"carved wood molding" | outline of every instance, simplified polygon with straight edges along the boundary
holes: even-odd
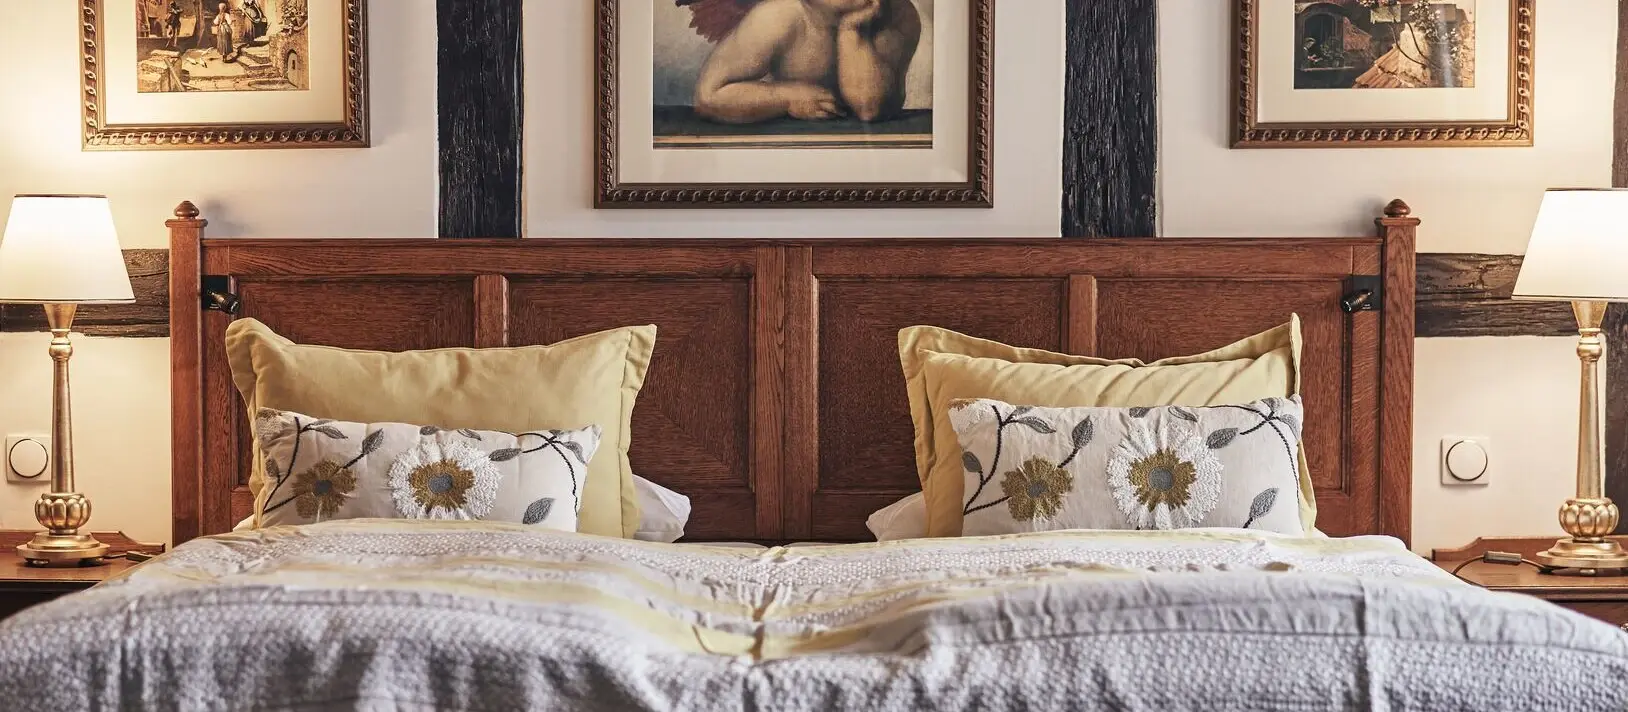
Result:
[[[1576,323],[1566,303],[1518,302],[1509,299],[1521,260],[1520,256],[1461,253],[1424,253],[1417,255],[1417,337],[1512,336],[1575,336]],[[85,306],[76,320],[75,330],[91,336],[168,337],[168,251],[160,249],[125,250],[126,261],[137,297],[135,305]],[[44,330],[44,314],[38,306],[0,306],[0,333]],[[1615,318],[1607,323],[1609,337],[1625,343],[1618,353],[1628,352],[1628,324]],[[1615,380],[1623,390],[1623,398],[1609,401],[1628,403],[1628,375]],[[1628,437],[1628,418],[1621,426]]]
[[[1157,91],[1157,2],[1153,0],[1068,0],[1067,8],[1062,227],[1063,237],[1139,237],[1156,235]]]
[[[1577,326],[1568,304],[1557,302],[1520,302],[1510,299],[1522,259],[1519,255],[1496,255],[1469,253],[1422,253],[1417,256],[1417,337],[1512,336],[1576,336]]]
[[[169,251],[164,249],[133,249],[124,251],[125,261],[137,302],[127,305],[88,305],[80,308],[74,324],[74,332],[92,336],[140,337],[168,337],[169,330]],[[22,332],[45,331],[47,327],[42,307],[36,305],[0,305],[0,332]]]

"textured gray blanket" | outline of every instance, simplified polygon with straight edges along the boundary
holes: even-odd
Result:
[[[1539,601],[1462,585],[1386,538],[1294,539],[1243,532],[1122,533],[1072,532],[834,547],[755,550],[659,545],[470,523],[341,522],[192,541],[116,581],[28,611],[0,624],[0,708],[20,710],[505,710],[538,709],[627,710],[1628,710],[1628,633]]]

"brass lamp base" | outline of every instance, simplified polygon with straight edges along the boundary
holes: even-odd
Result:
[[[1619,510],[1611,499],[1603,498],[1573,498],[1560,508],[1559,518],[1563,529],[1573,536],[1558,541],[1549,550],[1533,555],[1536,562],[1549,569],[1548,573],[1579,575],[1615,575],[1628,570],[1628,553],[1615,541],[1607,538],[1615,529],[1619,519]]]
[[[71,564],[87,566],[99,564],[108,551],[108,546],[100,542],[88,534],[68,534],[60,535],[49,532],[39,532],[29,542],[17,547],[17,553],[31,565],[40,566]]]

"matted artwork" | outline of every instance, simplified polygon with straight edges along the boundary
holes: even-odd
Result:
[[[365,0],[82,0],[85,81],[84,142],[86,149],[331,147],[367,145]]]
[[[1534,0],[1235,0],[1238,12],[1235,147],[1446,146],[1531,146]]]
[[[599,147],[597,204],[601,207],[780,205],[872,207],[898,205],[987,207],[991,204],[992,0],[599,0]]]

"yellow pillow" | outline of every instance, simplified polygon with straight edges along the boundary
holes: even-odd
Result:
[[[962,526],[963,476],[959,442],[948,416],[948,405],[955,400],[985,398],[1041,407],[1125,407],[1175,405],[1199,406],[1250,402],[1268,397],[1285,397],[1299,393],[1301,338],[1297,315],[1286,324],[1204,354],[1164,359],[1150,364],[1134,359],[1111,360],[1016,347],[929,326],[910,326],[899,332],[899,348],[915,431],[916,462],[926,501],[929,536],[960,536]],[[1312,484],[1303,454],[1300,458],[1300,506],[1303,525],[1309,532],[1314,526],[1316,511]]]
[[[517,432],[546,428],[571,429],[597,424],[604,431],[601,452],[591,459],[583,489],[578,532],[631,539],[638,527],[639,512],[627,455],[631,438],[630,417],[648,368],[656,337],[656,326],[625,327],[583,336],[546,346],[484,349],[457,348],[391,353],[295,344],[255,319],[237,319],[227,329],[226,346],[234,381],[251,416],[263,407],[352,422],[404,422],[460,428]],[[257,455],[249,484],[254,499],[257,526],[265,475]]]

